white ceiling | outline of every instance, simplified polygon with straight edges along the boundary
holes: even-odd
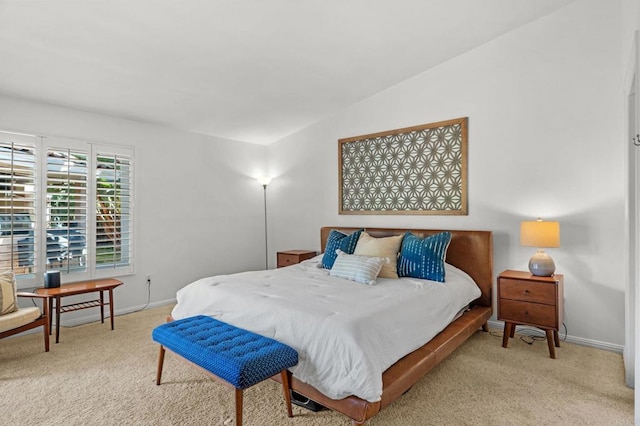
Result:
[[[361,100],[568,4],[573,0],[9,0],[0,0],[0,94],[165,125],[178,129],[252,143],[269,144]]]

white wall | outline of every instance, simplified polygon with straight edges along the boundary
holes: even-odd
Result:
[[[18,131],[41,135],[54,135],[135,147],[135,275],[123,277],[125,284],[114,292],[116,310],[121,312],[144,305],[147,299],[145,274],[152,274],[151,302],[158,302],[174,299],[177,290],[197,278],[214,274],[264,268],[263,189],[254,178],[265,173],[264,169],[266,150],[264,146],[233,142],[173,130],[157,126],[4,97],[0,97],[0,129]],[[94,309],[62,316],[69,322],[80,316],[95,316],[99,313]]]
[[[640,0],[621,0],[622,16],[621,29],[622,35],[621,39],[622,43],[622,60],[626,65],[629,60],[631,55],[631,51],[633,43],[634,32],[640,28]]]
[[[570,336],[620,348],[624,343],[624,221],[623,124],[620,1],[579,0],[554,13],[365,100],[269,147],[270,174],[277,176],[270,188],[272,249],[319,248],[319,227],[325,225],[345,225],[494,230],[494,269],[496,274],[505,269],[525,269],[534,249],[519,246],[519,222],[540,217],[561,222],[561,248],[548,250],[557,263],[557,272],[565,275],[565,321]],[[454,118],[469,116],[469,216],[338,216],[337,139]],[[406,46],[419,54],[421,46]],[[381,61],[371,66],[394,66]]]

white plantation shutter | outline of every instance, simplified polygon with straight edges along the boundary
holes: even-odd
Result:
[[[36,172],[37,158],[34,145],[38,138],[9,134],[0,134],[0,270],[12,269],[17,275],[34,273],[36,256],[35,243],[37,214],[36,185]]]
[[[46,205],[46,270],[58,270],[66,272],[87,272],[87,214],[88,192],[88,155],[86,151],[75,150],[60,148],[49,148],[47,152]]]
[[[101,149],[97,151],[96,160],[96,268],[100,269],[124,267],[131,264],[132,256],[132,188],[133,178],[132,155],[125,153],[109,153]]]

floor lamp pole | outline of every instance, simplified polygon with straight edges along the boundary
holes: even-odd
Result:
[[[267,185],[263,183],[264,205],[264,221],[265,243],[265,270],[269,269],[268,268],[268,241],[267,220],[267,202],[266,195]]]

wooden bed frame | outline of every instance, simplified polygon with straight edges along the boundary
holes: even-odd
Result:
[[[447,253],[446,261],[464,271],[472,277],[481,289],[482,295],[471,304],[471,308],[448,326],[425,345],[407,355],[388,368],[383,374],[383,391],[381,401],[370,402],[354,396],[350,396],[340,400],[335,400],[327,397],[311,386],[298,380],[295,376],[290,377],[291,388],[296,392],[333,410],[350,417],[353,425],[363,424],[368,420],[403,394],[479,329],[488,330],[487,323],[492,314],[493,257],[492,235],[491,231],[466,231],[450,230],[452,237]],[[405,234],[408,230],[421,238],[443,231],[436,230],[365,228],[366,232],[375,237],[382,237]],[[349,234],[361,228],[341,227],[321,227],[321,246],[323,253],[329,233],[333,229]],[[274,380],[281,382],[280,376],[273,376]]]

